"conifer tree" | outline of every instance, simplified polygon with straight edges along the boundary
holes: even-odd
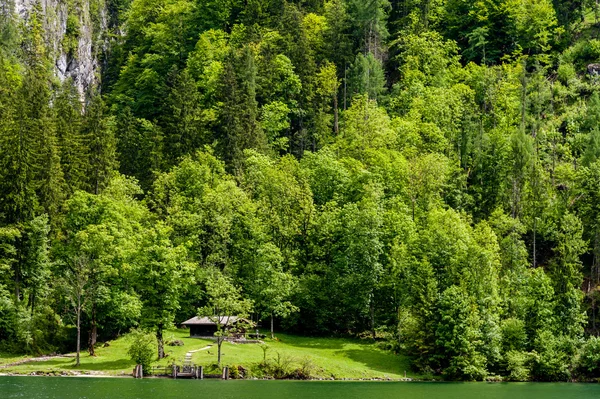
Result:
[[[66,185],[70,196],[75,191],[86,187],[86,181],[87,177],[86,164],[88,157],[85,138],[82,132],[82,108],[78,93],[71,79],[66,79],[63,83],[58,92],[54,101],[54,111],[57,140],[60,153],[60,158]]]
[[[88,186],[93,193],[98,194],[108,185],[114,173],[118,167],[117,156],[116,152],[117,146],[114,130],[114,122],[110,117],[102,98],[99,93],[94,93],[86,109],[83,122],[83,135],[88,147],[89,160],[87,173],[88,179]]]
[[[191,154],[203,144],[206,140],[203,129],[202,122],[202,115],[200,107],[200,97],[196,83],[191,77],[187,69],[182,70],[184,71],[179,72],[175,70],[171,72],[172,88],[165,102],[165,112],[164,121],[162,125],[165,133],[164,142],[164,153],[165,161],[167,166],[173,166],[185,155]]]
[[[349,0],[349,10],[355,29],[353,30],[356,42],[364,54],[371,53],[377,59],[381,61],[384,55],[384,48],[383,44],[389,33],[387,29],[387,12],[390,8],[390,4],[388,0]]]
[[[253,148],[263,152],[266,148],[266,139],[258,120],[258,108],[256,98],[256,69],[253,49],[248,45],[244,45],[240,50],[233,49],[226,59],[221,83],[222,85],[223,106],[221,110],[221,121],[222,131],[218,137],[222,155],[234,170],[239,170],[243,157],[243,150]]]
[[[64,182],[52,111],[50,104],[51,95],[49,84],[52,75],[43,40],[43,29],[40,19],[42,10],[38,10],[32,17],[30,23],[30,31],[25,50],[25,70],[20,96],[21,104],[18,117],[20,141],[24,146],[21,150],[28,154],[23,154],[25,158],[21,169],[31,168],[32,182],[41,206],[50,216],[50,223],[54,222],[64,197]]]
[[[324,7],[324,13],[327,23],[324,34],[325,50],[327,58],[336,65],[339,77],[343,77],[345,70],[352,60],[352,42],[350,37],[351,31],[351,21],[349,17],[346,2],[343,0],[330,0],[325,2]]]
[[[366,55],[359,53],[351,67],[348,74],[348,96],[359,94],[367,95],[371,99],[379,100],[385,91],[385,80],[384,71],[381,62],[376,59],[371,52]]]

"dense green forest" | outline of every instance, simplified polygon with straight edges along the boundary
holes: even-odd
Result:
[[[600,9],[596,1],[586,0],[60,0],[72,11],[85,5],[108,18],[94,36],[93,50],[99,55],[98,83],[81,94],[71,79],[56,78],[40,5],[25,19],[18,17],[10,1],[0,5],[0,350],[35,353],[74,350],[80,324],[81,346],[93,354],[95,344],[138,327],[154,331],[161,346],[163,330],[198,313],[218,287],[252,305],[251,317],[267,327],[273,317],[277,328],[309,335],[352,335],[378,338],[392,350],[411,356],[415,369],[450,379],[565,380],[600,376],[600,138],[600,64]],[[75,47],[80,30],[78,18],[68,18],[63,48]]]

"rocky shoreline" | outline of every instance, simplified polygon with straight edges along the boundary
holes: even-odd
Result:
[[[116,375],[112,374],[108,374],[98,371],[63,371],[36,371],[25,373],[15,373],[11,372],[7,373],[0,373],[0,377],[10,376],[11,377],[24,377],[28,376],[37,377],[86,377],[109,378],[132,378],[132,376],[127,374]],[[312,378],[304,380],[292,379],[287,379],[263,378],[251,377],[253,378],[241,379],[236,380],[271,380],[306,381],[382,381],[404,382],[425,381],[411,378],[362,378],[358,379],[348,378],[337,378],[333,377],[327,378]],[[146,379],[171,379],[167,376],[147,376]]]

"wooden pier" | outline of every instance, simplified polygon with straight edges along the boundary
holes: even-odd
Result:
[[[166,367],[162,366],[158,366],[152,367],[152,375],[170,377],[174,379],[181,378],[201,379],[208,378],[212,378],[216,379],[220,378],[225,380],[229,380],[229,367],[223,367],[221,374],[205,374],[203,366],[192,364],[192,357],[194,352],[210,348],[210,346],[197,350],[187,352],[184,359],[183,365],[178,365],[174,364]],[[142,366],[137,364],[133,371],[134,378],[143,378]]]

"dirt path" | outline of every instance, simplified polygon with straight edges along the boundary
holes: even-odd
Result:
[[[40,362],[58,358],[65,358],[74,357],[74,355],[56,355],[52,356],[48,355],[49,356],[42,356],[38,357],[26,358],[10,363],[2,365],[0,365],[0,369],[3,369],[31,362]]]
[[[189,354],[194,353],[205,350],[209,349],[213,346],[211,345],[209,345],[207,346],[199,349],[188,351],[186,355]]]
[[[188,351],[185,356],[184,364],[186,364],[190,365],[192,360],[192,355],[197,352],[209,349],[213,346],[211,345],[209,345],[202,348],[194,350]]]

